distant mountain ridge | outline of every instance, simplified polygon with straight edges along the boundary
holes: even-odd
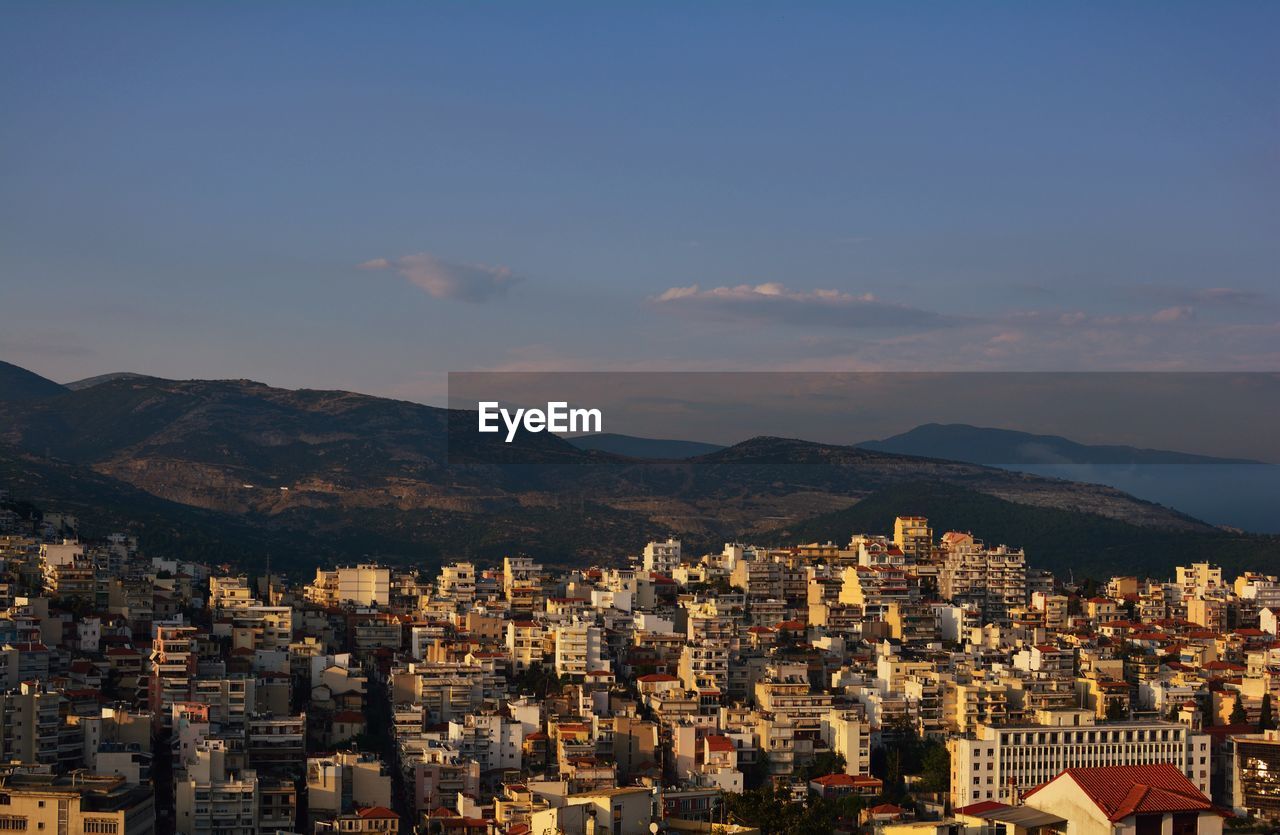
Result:
[[[860,448],[923,457],[966,462],[1072,481],[1107,485],[1146,500],[1161,503],[1218,525],[1263,533],[1280,534],[1280,466],[1248,459],[1218,457],[1119,445],[1086,445],[1055,436],[958,424],[926,424],[890,438],[859,444]]]
[[[132,518],[144,532],[166,531],[163,542],[175,549],[217,550],[220,519],[228,531],[225,559],[260,559],[264,551],[279,555],[281,568],[306,570],[319,560],[354,559],[370,553],[417,565],[452,558],[497,559],[508,553],[529,553],[552,565],[612,560],[635,552],[648,538],[670,534],[684,538],[691,551],[743,536],[767,542],[808,519],[839,511],[905,484],[930,483],[1002,500],[1016,507],[1109,519],[1138,531],[1133,542],[1172,531],[1213,538],[1221,533],[1196,519],[1104,486],[1080,484],[969,464],[765,436],[687,459],[634,458],[578,447],[552,435],[520,433],[511,445],[474,432],[475,415],[342,391],[284,390],[245,380],[169,380],[125,376],[75,391],[45,388],[49,396],[17,401],[0,398],[0,481],[13,495],[55,505],[73,498],[82,515],[100,504],[113,520]],[[1164,564],[1164,551],[1135,549],[1134,566]],[[1257,539],[1257,548],[1280,557],[1270,540]]]
[[[91,387],[116,380],[125,379],[137,379],[146,377],[146,375],[130,372],[115,372],[93,376],[64,384],[66,388],[75,391]]]
[[[694,441],[667,439],[656,439],[632,436],[614,433],[600,433],[566,438],[569,443],[580,449],[601,451],[634,458],[675,459],[683,459],[711,453],[724,449],[722,445]]]
[[[19,401],[40,399],[55,396],[68,390],[63,386],[28,370],[0,360],[0,400]]]
[[[1075,442],[1063,437],[961,424],[945,424],[929,423],[883,440],[858,443],[860,448],[893,453],[971,462],[991,466],[1079,464],[1169,465],[1174,464],[1258,464],[1262,462],[1247,459],[1225,458],[1121,445],[1092,445]]]

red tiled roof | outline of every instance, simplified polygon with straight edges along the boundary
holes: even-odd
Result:
[[[705,739],[707,750],[721,752],[734,750],[734,746],[732,740],[723,735],[708,735]]]
[[[655,673],[642,676],[637,679],[640,682],[650,683],[671,682],[680,681],[677,677],[667,674]]]
[[[395,812],[385,807],[376,806],[360,809],[356,812],[361,818],[368,819],[397,819],[400,817]]]
[[[1135,814],[1195,811],[1213,811],[1214,807],[1208,798],[1174,765],[1166,763],[1152,765],[1118,766],[1067,769],[1053,780],[1070,777],[1111,822],[1115,822]],[[1028,798],[1050,783],[1046,783],[1027,792]]]

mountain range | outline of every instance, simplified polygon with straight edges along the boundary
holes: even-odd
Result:
[[[781,545],[821,534],[843,540],[855,529],[839,529],[875,512],[875,530],[891,530],[890,502],[895,514],[940,513],[949,505],[984,507],[983,525],[969,525],[982,538],[1017,545],[1040,524],[1084,538],[1093,529],[1123,543],[1130,571],[1169,573],[1170,539],[1249,565],[1280,555],[1277,539],[1225,532],[1187,515],[1105,486],[1077,483],[969,463],[765,436],[686,458],[637,457],[581,447],[552,435],[520,433],[511,445],[474,432],[475,414],[341,391],[285,390],[246,380],[170,380],[134,375],[108,375],[100,382],[71,389],[12,366],[0,367],[0,484],[14,497],[81,514],[88,534],[130,526],[151,550],[245,564],[272,557],[274,567],[305,572],[317,565],[369,556],[416,565],[467,557],[484,561],[520,551],[559,565],[619,559],[655,536],[680,535],[694,552],[737,538]],[[1030,555],[1033,564],[1084,571],[1080,552],[1047,542]]]
[[[959,424],[926,424],[886,439],[858,444],[860,448],[901,454],[967,462],[1066,480],[1108,485],[1144,499],[1170,506],[1217,525],[1270,534],[1280,533],[1280,465],[1248,459],[1216,457],[1175,451],[1118,445],[1086,445],[1057,436]]]
[[[565,438],[570,444],[580,449],[601,451],[634,458],[675,459],[685,459],[718,451],[725,448],[721,445],[695,441],[668,439],[654,439],[615,433],[599,433]]]

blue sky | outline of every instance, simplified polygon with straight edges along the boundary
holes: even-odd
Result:
[[[1280,366],[1280,50],[1280,6],[1273,3],[977,4],[10,4],[0,19],[0,357],[63,381],[122,369],[173,377],[249,377],[288,387],[344,388],[439,403],[448,370],[530,369],[603,370],[1273,370]]]

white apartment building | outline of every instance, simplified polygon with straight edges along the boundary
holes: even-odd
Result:
[[[650,541],[646,546],[643,553],[643,566],[646,571],[655,572],[669,576],[682,561],[681,542],[675,539],[669,539],[664,542]]]
[[[1188,595],[1203,594],[1223,589],[1224,585],[1221,567],[1205,562],[1203,563],[1194,563],[1190,566],[1177,566],[1176,571],[1176,584]]]
[[[515,673],[521,673],[533,665],[541,665],[543,660],[544,629],[538,622],[530,621],[512,621],[507,623],[506,649],[511,658]]]
[[[522,766],[522,748],[525,730],[520,722],[498,714],[468,714],[449,722],[448,737],[449,743],[459,751],[463,757],[479,764],[482,773],[495,769],[510,769],[519,770]]]
[[[527,557],[505,557],[503,573],[504,594],[510,599],[513,591],[516,587],[535,586],[541,583],[542,565]]]
[[[442,567],[438,582],[438,590],[442,596],[451,598],[460,603],[470,603],[475,600],[476,588],[475,582],[476,574],[474,564],[467,562],[447,565]]]
[[[871,729],[869,723],[856,711],[832,709],[821,720],[821,734],[824,741],[833,751],[845,758],[845,773],[852,775],[870,775],[870,749]]]
[[[716,640],[702,640],[687,643],[682,649],[678,667],[678,674],[685,689],[699,692],[701,694],[718,696],[727,692],[729,675],[729,647],[727,642]]]
[[[242,575],[230,577],[211,577],[209,581],[210,587],[210,593],[208,605],[215,615],[220,615],[225,610],[245,607],[257,602],[255,597],[249,585],[248,578]]]
[[[363,606],[386,606],[390,604],[391,588],[391,572],[389,568],[368,564],[364,564],[354,567],[342,567],[337,570],[337,603],[351,602]]]
[[[1015,791],[1020,795],[1069,768],[1167,763],[1175,764],[1204,794],[1210,791],[1210,735],[1194,732],[1188,725],[1172,722],[1111,722],[1095,725],[1092,711],[1075,709],[1039,712],[1040,724],[998,727],[981,724],[972,738],[953,738],[947,743],[951,754],[951,800],[956,808],[987,800],[1011,803]]]
[[[214,835],[225,832],[256,833],[258,829],[258,780],[254,771],[234,772],[226,766],[227,751],[224,740],[203,740],[197,747],[194,760],[186,767],[186,775],[175,781],[176,830],[179,835]]]
[[[603,630],[599,627],[583,622],[574,623],[555,627],[555,669],[557,674],[580,682],[588,672],[611,669],[610,661],[606,658]]]
[[[1269,609],[1274,612],[1280,610],[1280,583],[1275,576],[1270,576],[1252,572],[1247,572],[1237,577],[1234,583],[1234,589],[1237,595],[1242,599],[1255,601],[1258,609]]]
[[[976,605],[982,613],[982,623],[1008,624],[1011,610],[1025,606],[1027,602],[1027,573],[1024,551],[1001,545],[990,549],[968,534],[949,532],[942,539],[945,558],[939,577],[940,596],[953,603]]]

